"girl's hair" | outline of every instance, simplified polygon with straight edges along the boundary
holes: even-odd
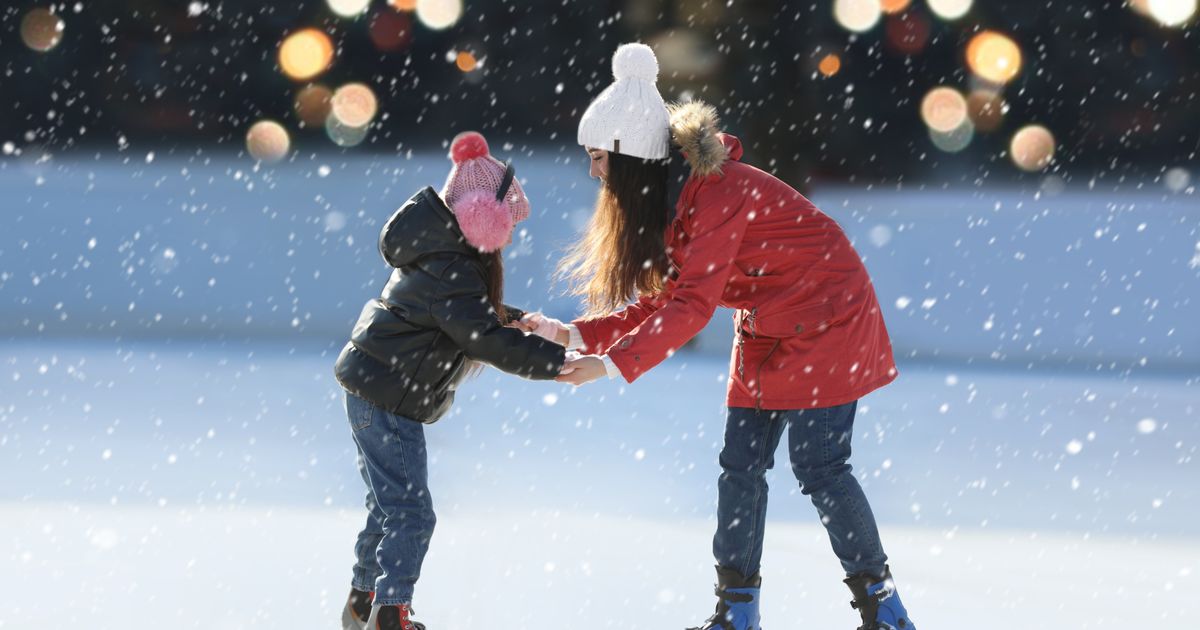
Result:
[[[582,239],[571,247],[558,266],[557,275],[570,283],[570,294],[586,297],[587,317],[603,316],[616,310],[638,295],[661,293],[670,270],[665,234],[671,218],[667,195],[668,169],[666,160],[650,160],[609,152],[607,176],[603,180],[594,211]]]
[[[484,272],[488,303],[496,313],[502,325],[507,325],[509,321],[509,316],[503,304],[503,292],[504,278],[502,249],[489,253],[485,253],[476,251],[482,263]],[[482,362],[474,360],[467,360],[463,367],[462,378],[466,379],[473,378],[482,373],[484,366]]]
[[[508,315],[503,304],[503,294],[504,278],[502,250],[489,253],[479,253],[484,269],[488,303],[496,313],[502,324],[509,324]]]

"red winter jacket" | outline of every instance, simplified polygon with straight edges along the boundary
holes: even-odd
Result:
[[[629,383],[658,364],[702,330],[718,305],[737,309],[734,319],[737,335],[731,358],[726,405],[776,410],[827,407],[851,402],[892,381],[896,375],[891,345],[868,273],[838,224],[788,185],[761,170],[739,162],[743,150],[735,137],[717,132],[715,110],[701,103],[690,103],[672,113],[672,135],[693,169],[677,202],[675,222],[667,234],[674,270],[662,294],[646,296],[617,313],[601,318],[575,320],[588,353],[607,353]]]

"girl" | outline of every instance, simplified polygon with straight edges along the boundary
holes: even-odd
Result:
[[[451,407],[455,389],[470,361],[483,362],[529,379],[555,379],[564,365],[564,348],[505,325],[517,313],[502,304],[503,275],[500,251],[510,240],[514,224],[530,215],[528,202],[510,167],[490,156],[484,137],[471,131],[455,138],[449,151],[454,165],[440,195],[428,186],[417,192],[386,222],[379,239],[380,254],[393,269],[381,296],[366,303],[334,370],[345,391],[346,410],[358,452],[359,469],[367,486],[368,519],[357,540],[351,593],[343,610],[343,630],[423,630],[424,625],[410,621],[413,592],[436,520],[428,488],[424,425],[437,421]]]
[[[718,524],[712,547],[717,561],[717,610],[702,629],[759,630],[760,575],[767,493],[765,472],[775,464],[773,454],[786,429],[792,471],[819,514],[862,618],[862,630],[914,628],[894,586],[870,507],[848,463],[857,400],[896,377],[888,334],[867,272],[839,226],[794,189],[767,173],[740,162],[742,146],[736,137],[720,132],[715,109],[698,101],[666,109],[656,87],[657,62],[651,49],[638,43],[619,47],[612,62],[616,81],[593,101],[580,122],[578,139],[591,157],[591,175],[603,181],[596,210],[585,237],[565,259],[562,268],[588,303],[588,316],[567,325],[535,313],[522,321],[527,330],[595,355],[567,362],[574,371],[557,379],[579,385],[606,374],[632,382],[680,348],[706,325],[718,304],[737,309],[727,395],[728,414],[718,487]],[[687,163],[676,177],[667,161],[671,139]],[[616,311],[635,295],[637,302]]]

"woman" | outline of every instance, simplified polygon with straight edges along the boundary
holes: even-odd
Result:
[[[597,207],[583,241],[564,259],[562,269],[588,303],[588,315],[568,325],[535,313],[522,320],[529,330],[590,355],[569,361],[558,380],[579,385],[606,375],[632,382],[671,355],[704,327],[718,305],[737,309],[727,397],[728,414],[718,487],[718,527],[712,544],[717,563],[717,610],[702,629],[758,630],[760,568],[767,494],[765,474],[786,428],[793,473],[816,508],[842,566],[865,629],[913,628],[892,580],[871,509],[847,462],[857,399],[895,379],[896,371],[880,308],[863,264],[838,225],[795,190],[767,173],[739,161],[743,151],[737,138],[719,132],[715,109],[698,101],[667,109],[656,89],[657,61],[648,46],[627,43],[614,56],[615,82],[592,103],[580,122],[579,139],[591,158],[591,174],[602,181]],[[690,168],[677,194],[667,191],[675,181],[666,164],[672,139]],[[634,296],[637,302],[616,311]]]

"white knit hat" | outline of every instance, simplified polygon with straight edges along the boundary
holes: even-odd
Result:
[[[669,115],[663,100],[655,85],[658,72],[657,60],[651,48],[641,43],[629,43],[619,47],[613,57],[612,64],[615,81],[593,100],[580,121],[577,138],[579,145],[647,159],[664,159],[668,157],[669,143]]]

